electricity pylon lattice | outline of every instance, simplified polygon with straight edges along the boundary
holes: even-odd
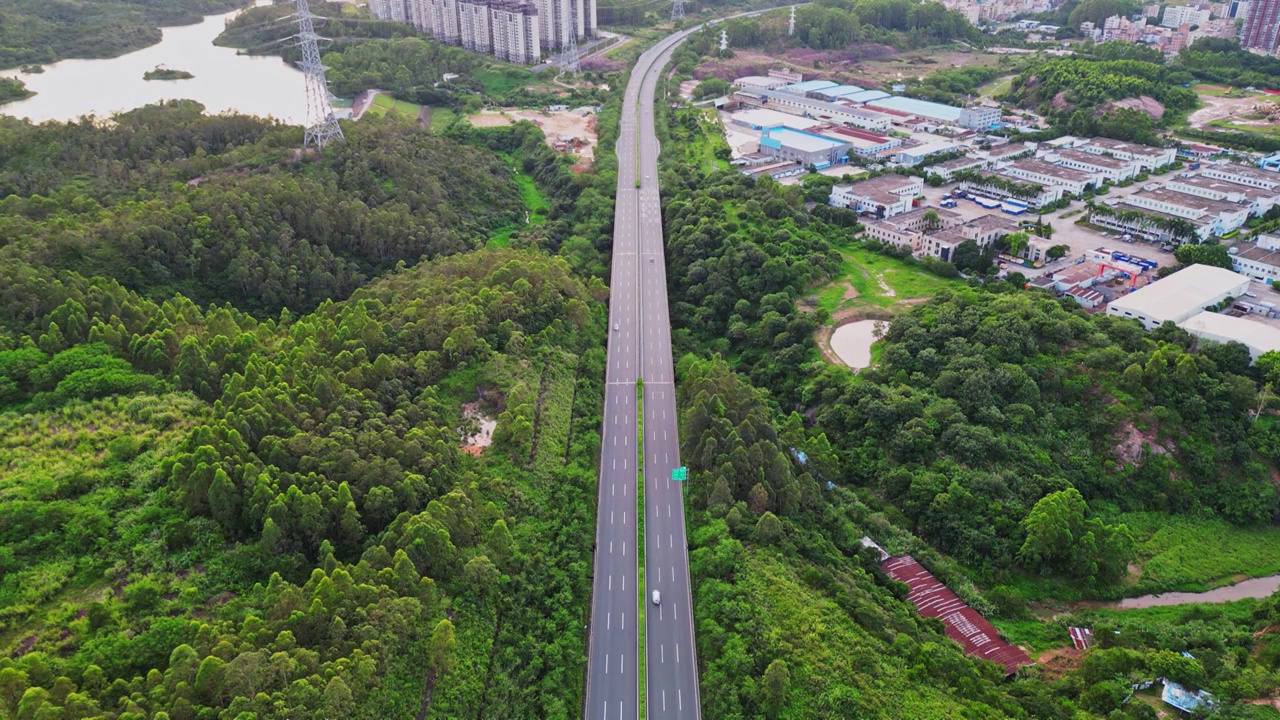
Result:
[[[580,73],[581,69],[578,44],[577,46],[576,32],[569,33],[568,42],[564,51],[563,60],[563,66],[565,70],[571,73],[576,74]]]
[[[796,12],[796,6],[790,6],[790,12],[788,32],[788,36],[793,36],[795,32]]]
[[[720,52],[723,53],[728,49],[728,44],[727,31],[721,30],[720,36],[719,47]]]
[[[317,16],[310,12],[308,0],[295,0],[296,16],[299,25],[298,40],[303,55],[299,66],[305,76],[307,100],[307,115],[304,136],[304,149],[313,145],[320,150],[334,140],[343,141],[344,136],[332,109],[325,73],[326,69],[321,63],[318,41],[320,37],[315,33],[313,21]]]
[[[674,0],[673,9],[671,19],[675,21],[683,19],[685,15],[684,3],[683,0]]]

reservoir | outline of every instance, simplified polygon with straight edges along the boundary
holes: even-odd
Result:
[[[225,14],[206,17],[196,25],[164,28],[161,43],[116,58],[85,60],[73,59],[45,65],[43,74],[22,74],[18,69],[0,70],[0,76],[20,78],[36,96],[0,106],[0,113],[40,121],[52,120],[65,121],[92,114],[102,117],[169,99],[190,99],[202,103],[210,114],[232,111],[259,116],[270,116],[294,124],[304,124],[307,111],[303,73],[274,56],[240,56],[236,49],[215,46],[212,41],[223,31],[226,22],[240,11]],[[143,74],[159,65],[192,73],[194,79],[144,81]]]
[[[885,321],[869,320],[863,320],[846,324],[839,327],[834,331],[830,340],[831,347],[834,352],[845,364],[855,369],[862,369],[871,365],[871,347],[875,340],[875,327]]]

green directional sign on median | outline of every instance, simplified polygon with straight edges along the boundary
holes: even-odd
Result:
[[[671,477],[673,481],[687,481],[688,473],[687,467],[681,466],[672,470]]]

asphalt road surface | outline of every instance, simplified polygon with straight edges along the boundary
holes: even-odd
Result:
[[[593,720],[636,720],[639,716],[639,612],[643,609],[645,622],[646,717],[656,719],[701,720],[682,485],[670,479],[680,462],[657,164],[659,149],[654,129],[654,96],[663,68],[677,45],[697,27],[669,36],[644,53],[635,64],[625,93],[617,151],[618,168],[605,398],[589,650],[584,716]],[[643,523],[644,583],[638,586],[638,530]],[[639,409],[643,408],[643,445],[639,445]],[[639,404],[637,379],[643,379],[643,405]],[[661,604],[651,602],[654,591],[660,592]]]

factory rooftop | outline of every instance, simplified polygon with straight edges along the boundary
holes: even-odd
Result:
[[[876,106],[907,113],[921,117],[953,123],[959,120],[961,112],[961,108],[948,105],[899,96],[891,96],[875,100]]]
[[[1088,182],[1092,179],[1088,174],[1080,171],[1054,165],[1040,160],[1030,159],[1020,159],[1012,162],[1011,167],[1027,172],[1043,175],[1070,182]]]
[[[1118,158],[1072,149],[1055,150],[1056,155],[1064,159],[1078,162],[1089,165],[1117,170],[1127,169],[1131,164]]]

